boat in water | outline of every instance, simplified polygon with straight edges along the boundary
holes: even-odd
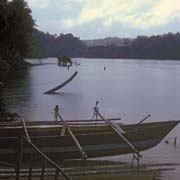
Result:
[[[151,148],[159,144],[162,140],[180,121],[168,121],[145,123],[130,124],[126,125],[119,123],[114,123],[112,119],[108,120],[116,125],[117,130],[119,127],[121,130],[122,138],[117,134],[112,127],[103,121],[91,121],[87,120],[81,121],[66,121],[68,127],[65,126],[65,124],[59,121],[48,121],[26,122],[26,132],[21,122],[3,123],[0,124],[0,156],[12,159],[16,159],[18,146],[19,142],[19,137],[26,136],[27,130],[30,137],[31,137],[31,141],[45,154],[49,157],[54,159],[77,159],[82,157],[82,154],[77,145],[76,140],[84,152],[86,152],[88,158],[102,157],[125,154],[134,153],[134,149],[140,152]],[[23,149],[23,157],[28,157],[31,152],[31,148],[27,142],[24,142]],[[67,131],[69,127],[72,131]],[[73,135],[71,134],[73,131]]]

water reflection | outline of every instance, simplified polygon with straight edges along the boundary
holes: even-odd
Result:
[[[28,102],[30,95],[29,95],[31,91],[31,86],[29,83],[29,71],[21,71],[21,72],[3,73],[0,74],[0,78],[3,83],[4,81],[5,86],[4,91],[4,95],[6,102],[7,106],[11,106],[9,107],[15,106],[18,104],[23,102],[24,101]]]

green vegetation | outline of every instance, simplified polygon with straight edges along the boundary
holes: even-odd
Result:
[[[24,58],[27,56],[31,49],[31,39],[34,28],[33,29],[34,23],[34,22],[31,15],[31,11],[27,4],[24,0],[15,0],[11,1],[5,0],[1,0],[0,3],[0,40],[1,38],[0,45],[0,71],[11,71],[20,70],[25,67],[25,65]]]
[[[38,39],[36,38],[34,34],[33,35],[31,39],[31,53],[29,55],[30,58],[43,58],[44,57],[44,53],[42,45]]]
[[[180,33],[175,34],[171,33],[161,35],[153,36],[147,37],[149,36],[139,36],[130,41],[124,41],[124,44],[122,46],[118,46],[116,43],[107,45],[106,44],[89,46],[82,41],[77,37],[75,37],[71,34],[65,34],[55,35],[47,33],[44,33],[40,31],[35,31],[34,35],[40,42],[44,48],[44,52],[45,56],[50,57],[56,57],[65,55],[71,57],[75,57],[98,58],[109,58],[136,59],[169,59],[169,60],[173,59],[180,60]]]
[[[77,37],[76,37],[69,33],[70,34],[58,34],[60,35],[46,33],[37,30],[37,31],[34,32],[34,37],[39,41],[43,48],[43,52],[44,56],[49,57],[57,57],[61,56],[76,57],[80,57],[85,52],[87,48],[84,42],[82,41]]]
[[[6,73],[3,72],[11,72],[25,69],[26,65],[24,59],[28,54],[31,50],[31,44],[32,34],[34,30],[34,22],[31,15],[31,11],[27,4],[24,0],[14,0],[10,1],[6,0],[1,0],[0,3],[0,75],[1,81],[3,80],[7,82],[7,79],[4,80],[3,78]],[[17,114],[15,113],[10,113],[6,108],[3,96],[3,91],[4,87],[3,83],[1,83],[0,92],[0,120],[3,121],[9,121],[13,120],[17,118]]]

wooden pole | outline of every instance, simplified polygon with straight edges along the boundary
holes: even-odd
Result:
[[[66,125],[63,125],[62,127],[60,136],[64,136],[66,131]]]
[[[23,137],[32,147],[32,148],[36,150],[36,152],[37,152],[44,158],[52,165],[58,169],[64,177],[68,180],[72,180],[58,165],[49,158],[41,151],[40,150],[37,146],[33,144],[28,133],[25,122],[22,118],[23,126],[25,131],[26,137],[23,136]],[[43,169],[46,167],[42,168],[42,171],[41,177],[42,177],[42,173],[44,177],[44,171]]]
[[[27,139],[27,138],[23,136],[23,137],[26,141],[27,142],[32,146],[34,150],[38,153],[45,159],[53,166],[59,170],[57,171],[60,171],[63,176],[68,180],[72,180],[72,178],[65,173],[59,166],[60,165],[58,165],[54,162],[46,155],[33,143]]]
[[[174,139],[174,144],[176,147],[177,138],[176,136]]]
[[[133,153],[131,165],[132,169],[134,166],[134,158],[135,154]]]
[[[139,122],[138,124],[142,124],[148,117],[151,117],[151,115],[149,114],[140,121]]]
[[[18,154],[16,168],[15,167],[16,175],[16,179],[14,180],[19,180],[20,169],[22,164],[22,160],[23,148],[23,139],[21,138],[19,139],[18,148]]]
[[[117,126],[114,126],[115,123],[113,123],[104,118],[99,112],[100,111],[96,111],[97,115],[99,115],[99,117],[103,119],[117,134],[126,142],[133,151],[134,152],[135,152],[137,156],[139,156],[139,152],[134,146],[122,133],[123,130],[118,126],[118,129]]]
[[[68,125],[63,119],[58,112],[58,116],[63,123],[66,128],[68,131],[70,135],[75,143],[81,154],[84,160],[85,159],[87,158],[87,155],[83,150],[79,142],[73,133],[71,129]]]
[[[55,173],[54,180],[58,180],[59,172],[57,168],[56,167]]]
[[[31,139],[28,132],[24,119],[22,117],[21,121],[22,119],[23,126],[25,133],[26,136],[29,142],[30,141],[31,143]]]
[[[33,148],[31,148],[30,159],[29,164],[30,162],[29,167],[29,175],[28,180],[31,180],[32,176],[32,168],[33,154]]]
[[[43,157],[42,159],[42,165],[41,176],[41,180],[44,180],[45,167],[45,161]]]
[[[68,125],[66,121],[64,121],[62,117],[61,117],[59,113],[58,114],[57,112],[58,116],[63,123],[66,128],[68,131],[70,135],[75,143],[81,154],[82,158],[81,164],[82,166],[82,170],[85,170],[85,162],[87,158],[87,153],[83,151],[83,150],[79,142],[73,133],[71,129]]]

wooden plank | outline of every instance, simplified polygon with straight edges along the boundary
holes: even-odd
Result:
[[[92,119],[86,119],[82,120],[64,120],[70,125],[77,125],[82,124],[80,125],[93,124],[98,124],[95,122],[101,122],[103,125],[104,121],[105,120],[99,119],[96,120]],[[25,121],[27,127],[30,126],[35,126],[52,125],[62,125],[62,122],[60,121],[55,122],[57,121]],[[22,122],[20,121],[16,122],[8,122],[4,123],[2,122],[0,123],[0,127],[4,127],[2,128],[9,126],[14,127],[23,125],[22,124]],[[122,119],[120,118],[108,118],[109,121],[119,121]]]

